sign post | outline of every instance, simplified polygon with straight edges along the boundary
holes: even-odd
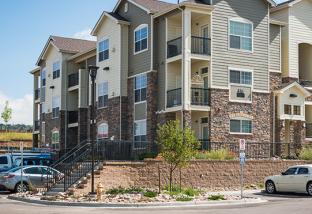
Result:
[[[21,181],[22,193],[24,191],[23,184],[23,142],[20,142],[20,146],[21,158]]]
[[[244,139],[240,139],[239,142],[239,148],[240,152],[239,156],[240,162],[240,178],[241,194],[241,199],[243,199],[243,193],[244,177],[244,167],[246,159],[245,151],[246,147],[246,141]]]

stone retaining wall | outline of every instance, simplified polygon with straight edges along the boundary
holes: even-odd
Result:
[[[166,164],[162,162],[151,160],[152,161],[120,163],[107,163],[99,176],[97,174],[95,182],[96,186],[100,182],[103,184],[106,190],[115,187],[122,187],[137,186],[157,189],[158,187],[159,179],[158,166],[160,170],[161,183],[162,187],[168,183],[168,176]],[[193,161],[188,168],[182,169],[181,173],[182,177],[182,186],[188,186],[206,188],[212,191],[223,190],[234,190],[239,189],[240,183],[240,166],[238,161],[210,161],[204,160],[202,161]],[[265,160],[261,161],[255,160],[251,160],[246,163],[244,170],[245,180],[244,184],[247,185],[263,183],[264,178],[270,175],[279,174],[290,166],[294,165],[312,163],[312,162],[298,161]],[[84,189],[77,190],[77,193],[88,193],[90,190],[90,181]],[[179,170],[177,169],[175,173],[175,183],[179,184]]]

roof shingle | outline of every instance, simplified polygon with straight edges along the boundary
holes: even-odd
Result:
[[[158,12],[169,9],[169,8],[174,6],[177,4],[174,4],[157,0],[131,0],[134,2],[138,4],[151,11],[152,12]]]
[[[60,51],[73,53],[77,53],[86,51],[96,47],[96,42],[94,41],[78,39],[70,38],[55,36],[51,36],[51,41]]]

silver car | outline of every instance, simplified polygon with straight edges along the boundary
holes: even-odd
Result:
[[[50,167],[44,166],[26,166],[24,167],[23,168],[23,183],[22,180],[21,173],[22,168],[21,167],[17,167],[10,170],[4,173],[0,174],[0,185],[4,186],[7,190],[17,192],[24,192],[28,191],[32,188],[44,188],[47,182],[47,178],[53,176],[53,178],[57,179],[61,179],[64,175],[62,173]]]

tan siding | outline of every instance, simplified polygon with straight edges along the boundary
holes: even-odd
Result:
[[[267,91],[269,86],[268,77],[269,74],[268,69],[268,22],[268,5],[262,0],[243,0],[239,1],[235,0],[215,0],[215,9],[212,16],[212,59],[212,87],[221,87],[223,88],[228,87],[228,67],[239,67],[253,69],[254,71],[254,90]],[[252,54],[234,50],[228,50],[228,24],[229,18],[237,18],[239,17],[244,18],[253,22],[254,28],[254,44],[253,48],[254,50]]]
[[[281,27],[277,25],[271,25],[270,28],[270,55],[269,53],[270,59],[269,58],[270,64],[270,70],[279,71],[281,71],[280,59],[281,53],[281,44],[281,34],[280,36]]]

